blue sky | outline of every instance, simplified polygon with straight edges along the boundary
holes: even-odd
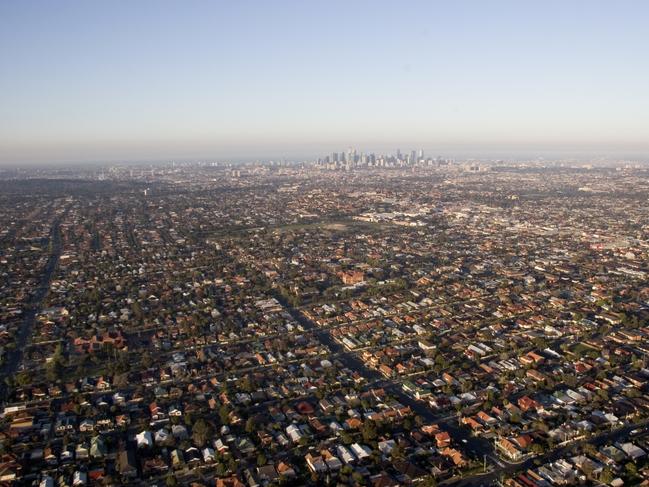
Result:
[[[614,154],[649,154],[649,28],[649,2],[643,1],[393,1],[118,1],[6,1],[0,2],[0,163],[87,161],[313,156],[350,146],[363,150],[391,150],[416,146],[435,152],[479,153],[565,151]]]

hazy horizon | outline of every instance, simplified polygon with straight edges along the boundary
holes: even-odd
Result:
[[[484,2],[314,2],[135,2],[25,1],[0,4],[0,166],[166,160],[315,158],[351,146],[363,151],[388,152],[422,148],[432,155],[455,157],[592,157],[649,158],[649,68],[644,61],[649,34],[644,25],[649,9],[647,2],[555,1],[533,4],[510,1]]]

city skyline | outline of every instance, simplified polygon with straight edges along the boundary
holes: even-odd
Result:
[[[644,2],[547,2],[531,6],[505,0],[488,5],[480,2],[446,3],[412,2],[405,6],[372,2],[302,4],[294,2],[225,4],[148,2],[107,4],[67,1],[54,4],[34,1],[0,5],[0,61],[3,71],[0,84],[0,165],[218,158],[310,158],[348,145],[384,150],[404,145],[452,155],[557,155],[643,157],[649,153],[649,100],[645,92],[649,70],[642,60],[649,36],[642,25],[649,8]]]

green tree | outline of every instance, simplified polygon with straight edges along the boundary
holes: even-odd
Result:
[[[371,420],[367,420],[362,424],[361,432],[363,439],[366,443],[376,439],[378,435],[376,423]]]
[[[24,386],[28,385],[32,382],[32,378],[31,374],[27,371],[21,371],[23,372],[19,372],[16,376],[16,383],[20,386]]]
[[[403,447],[398,443],[393,447],[393,448],[390,454],[392,461],[402,459],[405,457],[405,451]]]
[[[46,377],[48,381],[53,382],[57,381],[63,376],[64,370],[63,364],[59,360],[53,359],[47,364],[46,369]]]
[[[542,445],[538,443],[533,443],[530,448],[531,452],[536,454],[539,455],[543,453],[544,451],[543,447]]]
[[[607,467],[602,470],[602,471],[600,475],[600,481],[606,484],[610,484],[614,479],[615,478],[613,473],[611,469]]]
[[[229,425],[230,423],[230,411],[227,405],[223,404],[219,409],[219,416],[222,424]]]
[[[257,466],[261,467],[262,466],[266,465],[267,461],[267,460],[266,456],[262,453],[259,453],[257,457]]]
[[[626,473],[629,477],[633,479],[637,477],[638,473],[637,467],[633,462],[629,462],[625,464],[625,469]]]
[[[206,421],[200,417],[194,424],[192,428],[192,438],[198,447],[203,447],[213,434],[213,430],[211,425]]]
[[[249,434],[253,433],[256,429],[256,425],[253,417],[249,417],[246,422],[245,427],[245,431]]]

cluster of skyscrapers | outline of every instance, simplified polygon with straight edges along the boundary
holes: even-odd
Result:
[[[402,153],[400,149],[396,149],[396,154],[381,155],[377,155],[373,153],[366,154],[350,147],[347,151],[339,152],[333,152],[323,158],[318,158],[317,164],[328,169],[350,169],[354,167],[401,167],[419,165],[430,165],[447,164],[449,161],[440,157],[432,158],[425,158],[423,149]]]

